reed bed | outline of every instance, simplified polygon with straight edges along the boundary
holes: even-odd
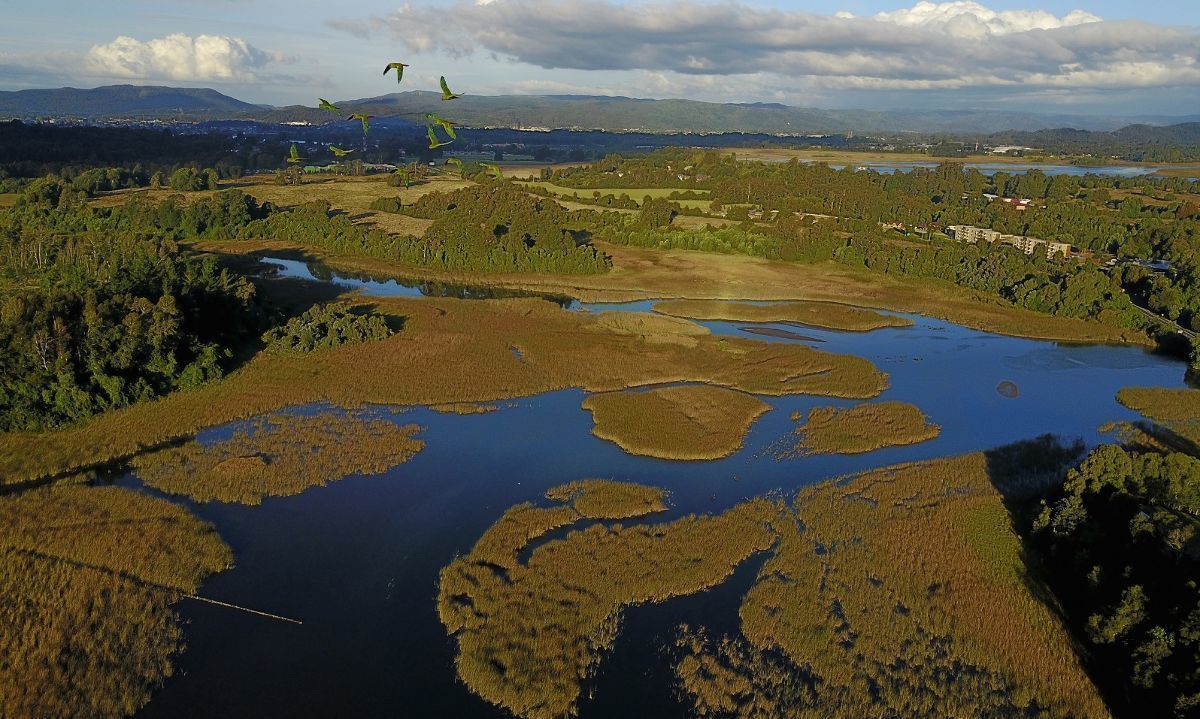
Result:
[[[1057,615],[1031,592],[1020,544],[1001,496],[992,485],[985,455],[976,454],[873,471],[848,480],[826,483],[801,492],[794,507],[802,526],[782,532],[778,547],[740,607],[743,636],[714,644],[692,631],[683,632],[677,676],[700,716],[781,716],[809,718],[840,716],[984,716],[1109,717],[1109,712],[1085,672]],[[781,697],[797,703],[755,707],[751,695],[782,660],[812,689],[811,696],[786,683],[760,696]]]
[[[168,493],[185,495],[199,502],[216,501],[258,505],[267,496],[292,496],[314,486],[322,486],[352,474],[370,475],[383,473],[413,457],[424,445],[413,437],[420,429],[417,425],[401,426],[383,419],[369,419],[347,414],[325,413],[311,416],[277,414],[256,419],[248,427],[237,430],[229,440],[206,445],[196,441],[138,456],[132,465],[144,483]]]
[[[597,393],[663,383],[702,382],[762,395],[809,394],[865,399],[878,395],[887,385],[887,376],[863,358],[822,352],[798,345],[696,334],[694,346],[661,340],[661,334],[638,334],[610,329],[611,319],[566,311],[551,303],[534,299],[488,300],[371,298],[370,304],[382,314],[405,318],[404,330],[390,338],[297,355],[262,353],[221,381],[105,414],[79,425],[44,433],[7,433],[0,435],[0,483],[21,483],[133,456],[172,441],[189,438],[201,429],[308,403],[325,402],[347,409],[367,404],[396,405],[491,402],[573,387]]]
[[[708,386],[680,386],[641,391],[631,391],[597,394],[585,399],[582,406],[593,414],[595,425],[592,431],[596,436],[615,443],[628,453],[674,460],[712,460],[732,455],[742,447],[746,435],[756,419],[771,409],[770,405],[753,396],[724,388]]]
[[[438,615],[459,646],[455,666],[461,679],[480,697],[526,719],[549,719],[574,715],[584,686],[619,633],[622,608],[697,592],[722,582],[743,560],[770,547],[775,536],[770,526],[783,507],[775,502],[759,500],[743,504],[717,516],[690,516],[662,525],[609,526],[588,521],[571,506],[537,507],[522,504],[505,514],[468,554],[443,569],[439,584]],[[635,508],[656,508],[655,489],[631,489],[633,502],[624,497],[614,505],[624,514]],[[530,546],[554,528],[574,527],[567,535]],[[560,498],[573,497],[577,507],[581,496],[572,485],[550,492]],[[607,484],[599,486],[611,499],[613,488]],[[515,558],[529,550],[527,562]]]
[[[887,447],[915,444],[936,438],[940,433],[940,427],[930,422],[917,406],[892,400],[891,402],[867,403],[844,409],[831,407],[811,409],[804,424],[795,430],[800,438],[796,444],[794,452],[800,454],[850,454],[865,453]],[[799,413],[794,413],[792,419],[797,422],[803,417]]]
[[[171,606],[183,594],[194,593],[203,577],[232,565],[232,553],[211,528],[177,505],[123,488],[76,485],[37,489],[0,497],[0,717],[66,717],[115,718],[131,715],[148,701],[152,690],[173,672],[171,657],[182,648],[182,634]]]
[[[1120,389],[1116,398],[1121,404],[1166,427],[1196,445],[1200,446],[1200,390],[1159,388],[1155,387],[1132,387]]]
[[[761,305],[739,302],[716,300],[667,300],[654,304],[653,310],[664,315],[701,320],[716,320],[767,323],[786,322],[821,328],[846,331],[865,332],[887,327],[907,327],[913,324],[910,319],[882,313],[867,309],[832,302],[798,301]]]

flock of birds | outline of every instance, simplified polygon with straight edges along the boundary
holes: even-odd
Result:
[[[428,148],[432,150],[446,146],[457,140],[456,122],[441,117],[434,113],[425,113],[424,118],[427,126]],[[364,141],[369,132],[370,122],[375,116],[362,113],[355,113],[347,116],[346,121],[360,121],[362,126]],[[401,62],[388,62],[383,72],[384,77],[394,69],[398,84],[402,82],[405,68],[411,65]],[[440,76],[441,101],[452,101],[463,96],[450,90],[445,76]],[[318,109],[340,115],[342,109],[337,105],[324,98],[319,98]],[[292,144],[287,162],[293,165],[297,165],[305,161],[295,144]],[[352,154],[355,150],[329,145],[328,150],[338,158],[342,158]],[[494,164],[480,163],[481,167],[498,178],[502,177],[501,169]],[[461,170],[463,164],[460,159],[452,157],[446,160],[445,165],[454,165]],[[447,139],[443,139],[437,130],[440,129]]]

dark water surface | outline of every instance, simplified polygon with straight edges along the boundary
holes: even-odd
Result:
[[[1116,390],[1129,385],[1183,386],[1184,364],[1134,348],[1065,345],[998,336],[915,315],[915,326],[857,334],[799,328],[822,351],[863,355],[889,374],[891,386],[879,399],[912,401],[943,427],[941,436],[932,442],[860,455],[775,460],[771,448],[795,427],[788,415],[818,406],[849,406],[855,402],[812,397],[768,398],[775,408],[756,423],[739,454],[713,462],[673,462],[632,456],[591,434],[591,415],[580,408],[585,392],[568,390],[501,403],[496,413],[462,416],[415,408],[393,416],[386,407],[369,410],[397,422],[421,424],[426,448],[407,463],[379,476],[350,478],[288,498],[267,499],[260,508],[214,503],[192,506],[197,514],[213,523],[235,552],[238,566],[208,580],[202,595],[302,620],[303,627],[186,600],[180,604],[189,649],[177,660],[177,671],[138,717],[161,718],[497,717],[506,715],[471,694],[455,677],[453,645],[438,621],[435,605],[438,571],[463,552],[512,504],[539,500],[547,488],[575,479],[599,477],[661,485],[672,492],[670,516],[719,510],[774,489],[790,490],[832,476],[900,462],[983,449],[1049,432],[1098,443],[1100,424],[1137,417],[1114,401]],[[705,593],[627,610],[623,632],[581,707],[581,717],[684,716],[671,694],[665,650],[677,623],[705,624],[717,633],[737,629],[737,608],[760,560],[745,563],[728,582]],[[744,333],[738,326],[798,330],[792,325],[702,322],[715,332],[773,341],[798,341]],[[578,307],[582,311],[649,308],[645,303]],[[996,391],[1001,381],[1016,383],[1020,393],[1008,399]],[[203,432],[202,441],[227,436],[231,426]],[[310,405],[296,412],[339,411]],[[135,476],[120,481],[138,487]]]

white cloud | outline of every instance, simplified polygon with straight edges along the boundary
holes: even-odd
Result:
[[[143,80],[160,79],[178,81],[255,81],[257,72],[276,58],[271,54],[258,49],[239,38],[225,36],[203,35],[191,36],[181,33],[175,33],[165,37],[142,41],[122,35],[110,43],[93,46],[87,54],[85,62],[88,71],[96,76]]]
[[[1049,12],[1041,10],[994,11],[977,2],[961,0],[952,2],[935,3],[926,1],[919,2],[911,8],[875,14],[876,20],[908,27],[946,27],[957,23],[960,27],[966,24],[982,27],[990,34],[999,35],[1036,30],[1049,30],[1092,22],[1102,22],[1101,18],[1085,11],[1076,10],[1060,18]]]

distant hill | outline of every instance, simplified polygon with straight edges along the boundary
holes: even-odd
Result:
[[[365,112],[381,117],[404,117],[420,123],[425,112],[448,113],[465,125],[477,127],[581,129],[662,133],[708,133],[737,132],[785,135],[867,133],[963,134],[1018,133],[1061,127],[1095,131],[1115,131],[1136,121],[1155,126],[1180,121],[1172,118],[1115,118],[1063,115],[1052,116],[988,110],[950,111],[943,110],[899,111],[835,110],[786,106],[778,103],[716,103],[677,99],[652,100],[623,97],[569,95],[505,96],[466,95],[450,105],[441,101],[439,93],[414,91],[337,102],[345,112]],[[73,117],[87,119],[142,118],[193,120],[243,119],[267,122],[330,122],[331,114],[303,106],[273,107],[247,103],[209,89],[177,88],[121,85],[82,90],[73,88],[0,92],[0,118]]]
[[[715,103],[677,99],[657,100],[602,96],[466,96],[453,103],[454,118],[472,126],[481,127],[593,129],[615,131],[645,131],[657,133],[704,133],[737,132],[778,134],[911,133],[991,133],[1006,130],[1028,131],[1051,127],[1067,126],[1098,130],[1114,130],[1130,123],[1130,119],[1081,116],[1043,116],[1029,113],[984,111],[899,111],[833,110],[787,106],[776,103]],[[424,112],[445,112],[447,106],[436,92],[411,91],[338,103],[345,108],[381,116],[407,114],[418,119]],[[268,118],[294,117],[301,108],[284,108],[268,114]]]
[[[988,138],[989,144],[1035,147],[1059,154],[1085,153],[1097,153],[1151,161],[1181,161],[1195,156],[1195,148],[1200,148],[1200,122],[1188,122],[1166,126],[1139,124],[1129,125],[1109,132],[1080,130],[1071,128],[1046,129],[1030,132],[1006,132],[994,134]]]
[[[131,118],[182,119],[192,120],[242,117],[263,111],[264,107],[250,104],[208,88],[179,88],[160,86],[117,85],[87,89],[66,88],[54,89],[40,89],[0,92],[0,117],[33,118],[46,117],[96,119]]]

